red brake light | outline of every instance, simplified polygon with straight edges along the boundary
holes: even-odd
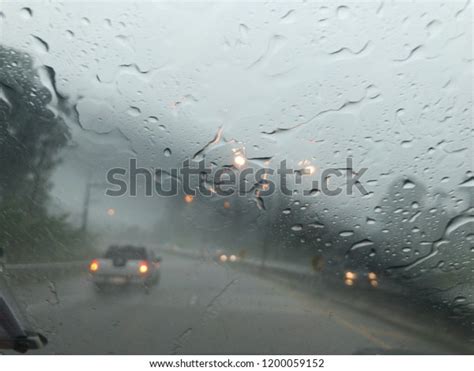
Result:
[[[145,261],[141,262],[140,261],[139,268],[140,269],[138,269],[141,274],[145,274],[147,273],[149,268],[148,269],[148,265],[147,262],[143,262]]]
[[[89,268],[89,270],[92,272],[96,272],[99,268],[99,262],[95,259],[90,263]]]

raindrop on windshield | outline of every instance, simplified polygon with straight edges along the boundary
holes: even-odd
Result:
[[[291,228],[292,231],[296,231],[297,232],[302,230],[303,228],[304,227],[300,224],[295,224],[297,225],[293,225]]]
[[[141,114],[141,110],[138,107],[132,106],[127,110],[127,114],[131,116],[132,117],[137,117]]]
[[[28,7],[25,7],[20,10],[20,14],[23,19],[28,19],[32,18],[33,14],[33,13],[32,9]]]
[[[416,184],[409,180],[405,180],[403,184],[403,189],[411,189],[415,188]]]

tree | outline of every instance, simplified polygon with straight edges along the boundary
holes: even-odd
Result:
[[[80,239],[79,233],[68,224],[65,216],[50,216],[47,210],[51,185],[50,181],[51,173],[60,161],[59,152],[67,144],[70,134],[67,126],[63,119],[52,110],[53,103],[58,98],[55,92],[48,89],[41,77],[52,77],[48,73],[41,75],[35,67],[31,55],[0,45],[0,245],[6,247],[8,260],[36,259],[39,255],[51,257],[63,254],[72,242]],[[48,81],[48,85],[54,86],[54,81]],[[46,72],[53,70],[47,67]]]

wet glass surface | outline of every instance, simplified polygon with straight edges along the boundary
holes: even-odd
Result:
[[[36,328],[50,339],[42,353],[93,354],[233,354],[472,353],[474,337],[474,244],[472,86],[472,5],[470,1],[213,2],[6,2],[0,3],[0,246],[4,250],[2,275]],[[110,245],[145,247],[151,252],[133,265],[126,257],[118,268],[104,252]],[[101,274],[112,278],[104,284]]]

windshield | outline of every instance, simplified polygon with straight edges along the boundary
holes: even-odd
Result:
[[[1,1],[0,6],[0,247],[3,252],[0,273],[36,330],[46,337],[49,343],[31,354],[467,354],[474,353],[474,187],[472,105],[472,5],[470,1],[230,1],[208,2],[154,1]]]

